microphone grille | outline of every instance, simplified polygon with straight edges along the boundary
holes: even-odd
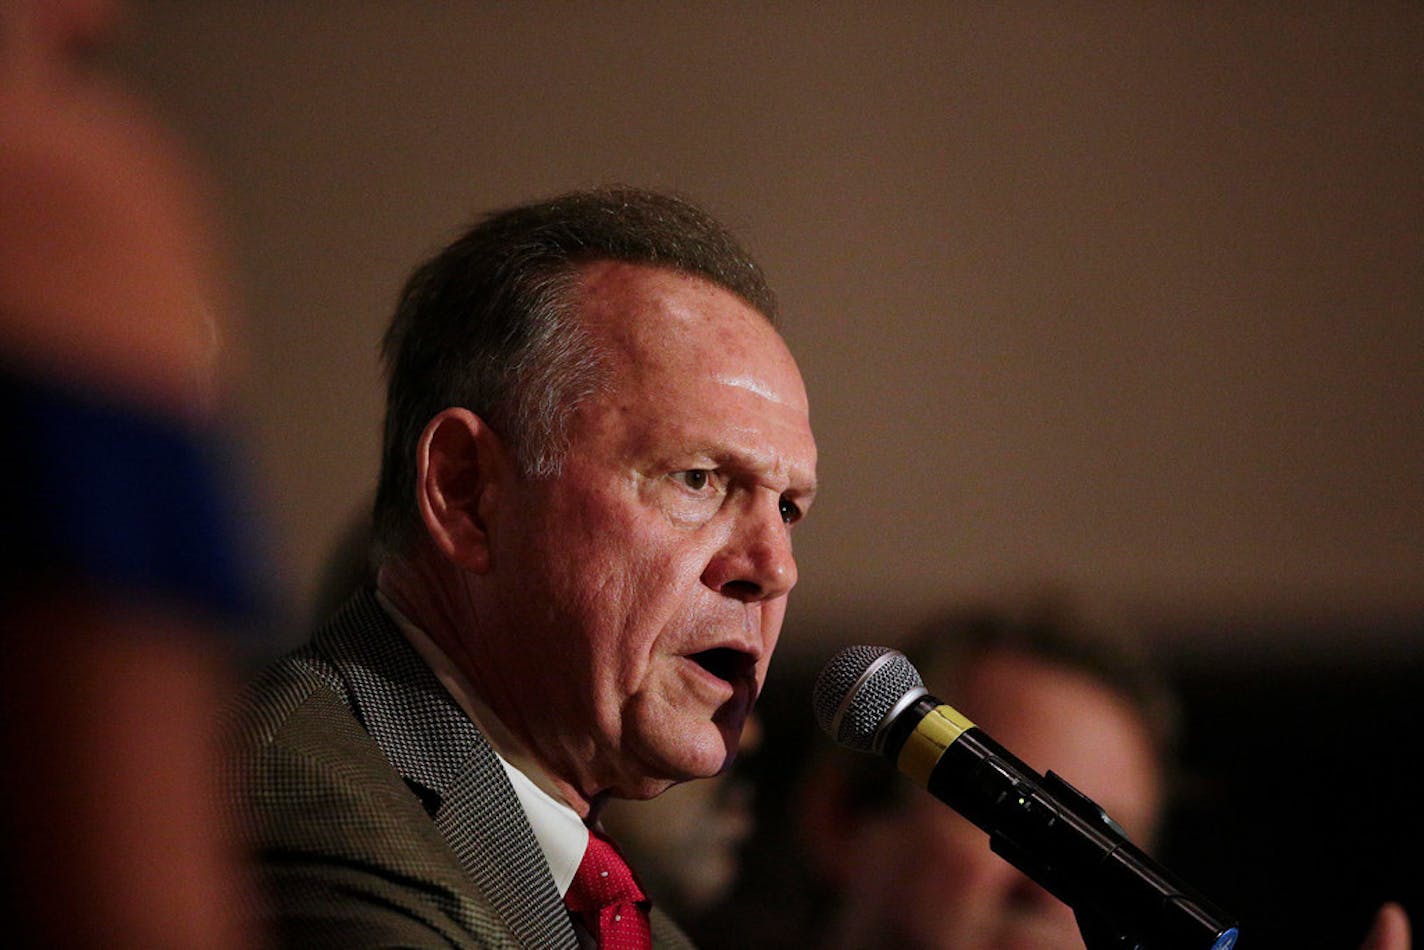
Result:
[[[877,733],[887,717],[910,692],[923,692],[922,680],[912,664],[903,654],[889,647],[860,645],[843,648],[828,661],[817,678],[813,690],[813,710],[819,726],[836,742],[854,750],[869,752],[875,750]]]

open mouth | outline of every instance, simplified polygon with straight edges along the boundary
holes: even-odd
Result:
[[[752,679],[756,660],[748,653],[731,648],[715,648],[690,655],[689,658],[714,676],[730,683]]]

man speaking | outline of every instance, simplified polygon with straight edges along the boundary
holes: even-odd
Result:
[[[237,815],[258,860],[264,912],[280,944],[305,947],[420,946],[638,947],[680,945],[684,937],[649,901],[596,820],[607,797],[649,798],[678,782],[715,775],[729,763],[766,671],[797,576],[790,535],[814,495],[816,454],[805,392],[795,362],[773,327],[775,300],[756,264],[715,220],[681,200],[639,191],[607,190],[568,195],[490,216],[416,271],[408,283],[383,345],[390,382],[376,514],[378,589],[359,594],[303,648],[279,661],[248,688],[236,710],[233,792]]]

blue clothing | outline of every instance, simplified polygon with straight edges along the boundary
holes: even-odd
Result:
[[[131,596],[155,597],[187,604],[228,622],[251,623],[264,601],[257,579],[251,516],[234,484],[232,459],[219,433],[113,401],[93,392],[0,368],[0,558],[0,599],[50,584],[89,585]]]

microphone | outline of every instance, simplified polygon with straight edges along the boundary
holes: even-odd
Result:
[[[1236,943],[1239,929],[1225,913],[1129,841],[1124,831],[1102,808],[1051,771],[1041,777],[949,705],[928,694],[917,671],[905,656],[892,648],[861,645],[843,648],[823,668],[813,688],[813,708],[818,723],[836,742],[853,750],[884,755],[929,792],[989,834],[991,849],[1073,909],[1088,950],[1111,947],[1126,950],[1230,950]]]

